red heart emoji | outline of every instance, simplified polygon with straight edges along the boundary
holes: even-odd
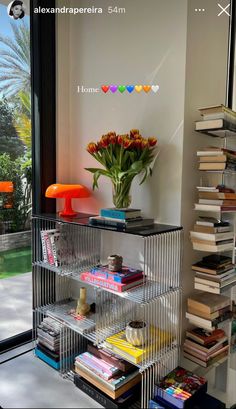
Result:
[[[110,87],[111,86],[104,85],[102,86],[101,87],[102,91],[105,93],[107,93]]]

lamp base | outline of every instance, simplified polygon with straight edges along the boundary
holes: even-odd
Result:
[[[78,212],[74,212],[74,211],[71,212],[65,211],[64,210],[59,212],[59,216],[64,217],[76,217],[78,214]]]

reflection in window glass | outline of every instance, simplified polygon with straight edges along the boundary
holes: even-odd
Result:
[[[2,1],[0,5],[0,297],[1,301],[0,312],[0,341],[30,329],[31,325],[31,254],[31,195],[32,183],[31,160],[31,100],[30,77],[30,24],[29,11],[26,4],[21,1],[13,1],[8,7],[8,2]]]

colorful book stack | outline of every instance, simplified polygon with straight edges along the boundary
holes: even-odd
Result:
[[[207,186],[197,187],[199,200],[195,205],[195,210],[211,211],[222,212],[232,212],[236,211],[236,194],[234,190],[230,188],[228,188],[223,185],[219,185],[217,186]]]
[[[60,265],[60,245],[59,247],[60,232],[56,229],[52,229],[48,230],[41,230],[40,234],[41,234],[42,251],[43,255],[43,262],[47,263],[56,267]]]
[[[203,290],[211,293],[220,294],[224,291],[229,289],[235,285],[236,285],[236,275],[235,266],[232,262],[231,258],[227,256],[213,254],[202,258],[200,261],[192,265],[192,269],[195,273],[194,282],[194,288],[199,290]]]
[[[159,403],[165,407],[169,407],[182,409],[187,408],[193,408],[193,406],[199,399],[204,400],[207,390],[207,382],[205,378],[198,376],[187,370],[183,368],[178,366],[160,381],[159,383],[155,385],[155,401]],[[155,407],[152,402],[151,407]]]
[[[55,369],[60,369],[60,325],[53,319],[49,317],[45,317],[42,322],[37,328],[37,346],[35,350],[35,354],[41,359],[47,363]]]
[[[217,134],[217,130],[222,131],[226,129],[232,131],[236,131],[236,112],[222,104],[221,105],[205,107],[199,109],[202,119],[201,121],[196,121],[195,129],[198,131],[211,131],[217,136],[225,136],[219,132]],[[216,132],[214,133],[214,129]]]
[[[78,355],[75,359],[75,371],[78,376],[75,376],[75,383],[79,386],[84,385],[84,380],[87,384],[87,388],[82,388],[91,396],[94,391],[99,390],[100,395],[99,399],[104,398],[106,407],[120,407],[121,404],[127,404],[127,399],[137,396],[137,386],[140,385],[141,375],[136,367],[129,363],[108,352],[90,345],[88,345],[88,351]]]
[[[125,231],[136,229],[150,228],[153,224],[155,220],[151,219],[143,218],[141,215],[141,209],[123,208],[125,209],[109,208],[105,208],[100,210],[100,216],[93,216],[88,219],[91,225],[97,226],[101,226],[109,228],[114,229]]]
[[[195,223],[193,231],[190,232],[190,237],[194,250],[197,250],[211,252],[215,252],[227,250],[232,250],[234,247],[234,234],[231,230],[230,223],[221,221],[211,217],[200,217]]]
[[[107,265],[103,266],[99,266],[95,267],[86,272],[84,272],[80,275],[80,279],[88,283],[93,284],[106,289],[118,292],[122,292],[130,290],[137,286],[144,284],[144,276],[142,271],[137,269],[133,269],[125,266],[123,266],[120,272],[113,272],[109,270]]]

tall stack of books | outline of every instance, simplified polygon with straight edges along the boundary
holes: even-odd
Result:
[[[60,369],[60,324],[53,319],[49,317],[45,317],[42,322],[37,328],[37,346],[35,350],[35,354],[41,359],[47,363],[55,369]]]
[[[89,218],[90,224],[96,226],[102,226],[110,229],[128,231],[128,230],[137,229],[149,228],[154,224],[154,219],[143,218],[141,214],[141,209],[123,208],[125,209],[109,208],[105,208],[100,210],[100,216],[93,216]]]
[[[227,130],[235,132],[236,130],[236,112],[225,106],[222,103],[221,105],[205,107],[199,109],[202,119],[201,121],[196,121],[195,127],[196,131],[213,131],[213,132],[218,130],[219,132],[215,132],[215,136],[224,136],[223,130]]]
[[[228,339],[220,326],[225,324],[226,321],[232,320],[232,304],[230,298],[222,295],[208,293],[198,291],[188,298],[187,303],[187,307],[186,318],[188,318],[191,324],[197,326],[191,331],[187,331],[184,346],[184,356],[202,366],[207,367],[220,360],[225,357],[228,353],[229,348],[228,343]]]
[[[234,234],[231,230],[229,222],[220,221],[214,218],[203,217],[198,219],[194,225],[194,229],[190,233],[191,241],[193,245],[193,249],[196,250],[211,252],[215,252],[227,250],[230,250],[234,248]]]
[[[131,399],[138,396],[137,388],[140,384],[141,376],[137,367],[110,353],[97,348],[91,345],[88,345],[88,351],[78,355],[75,359],[75,384],[101,403],[105,403],[104,407],[121,407],[124,402],[127,406]],[[100,393],[96,398],[97,392]]]
[[[218,186],[214,187],[204,186],[206,187],[197,187],[198,191],[199,199],[198,203],[195,204],[195,210],[211,211],[222,212],[232,212],[236,211],[236,194],[233,189],[230,189],[223,186]]]
[[[118,292],[124,292],[130,290],[140,285],[144,284],[145,277],[142,270],[134,269],[124,266],[123,266],[120,272],[114,272],[108,269],[108,265],[103,266],[99,265],[86,272],[81,273],[80,278],[81,280],[91,284],[93,284],[106,289]]]
[[[222,293],[223,291],[227,290],[236,285],[236,275],[235,266],[232,262],[231,258],[227,256],[213,254],[213,255],[206,256],[196,263],[192,265],[192,269],[195,273],[194,282],[194,288],[198,290],[203,290],[207,292],[218,294]]]

